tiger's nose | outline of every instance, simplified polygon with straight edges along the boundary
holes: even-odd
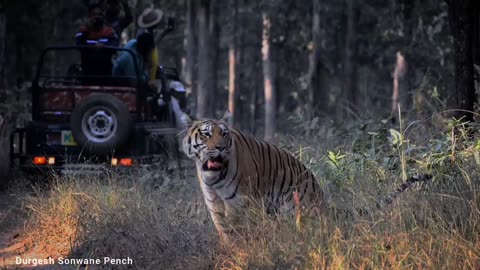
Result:
[[[223,146],[216,146],[215,148],[220,151],[222,151],[227,147]]]

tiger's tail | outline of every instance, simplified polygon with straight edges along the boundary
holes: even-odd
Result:
[[[426,174],[422,175],[418,175],[412,176],[400,185],[397,189],[386,196],[376,204],[379,209],[391,204],[399,195],[405,191],[410,187],[417,182],[426,182],[432,179],[432,175]]]

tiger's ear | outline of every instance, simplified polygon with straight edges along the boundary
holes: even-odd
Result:
[[[227,109],[224,114],[220,119],[220,121],[222,121],[226,123],[230,124],[230,122],[232,118],[232,113]]]

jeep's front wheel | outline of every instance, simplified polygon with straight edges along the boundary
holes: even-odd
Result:
[[[112,153],[113,150],[122,146],[128,139],[131,129],[131,123],[129,111],[127,105],[112,95],[106,94],[93,94],[83,100],[77,105],[72,113],[70,121],[72,134],[78,144],[82,146],[91,153],[98,154],[105,154]]]

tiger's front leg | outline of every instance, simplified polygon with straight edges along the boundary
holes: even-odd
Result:
[[[234,221],[232,220],[233,216],[229,209],[221,198],[221,197],[215,194],[214,196],[205,196],[205,200],[213,222],[218,233],[223,242],[228,243],[232,243],[234,239],[234,228],[232,225]]]
[[[237,238],[246,230],[247,213],[246,205],[243,204],[243,201],[239,200],[235,200],[234,202],[226,200],[222,200],[219,196],[212,202],[214,207],[215,211],[211,211],[212,219],[219,234],[221,238],[225,243],[230,244],[234,243]]]

